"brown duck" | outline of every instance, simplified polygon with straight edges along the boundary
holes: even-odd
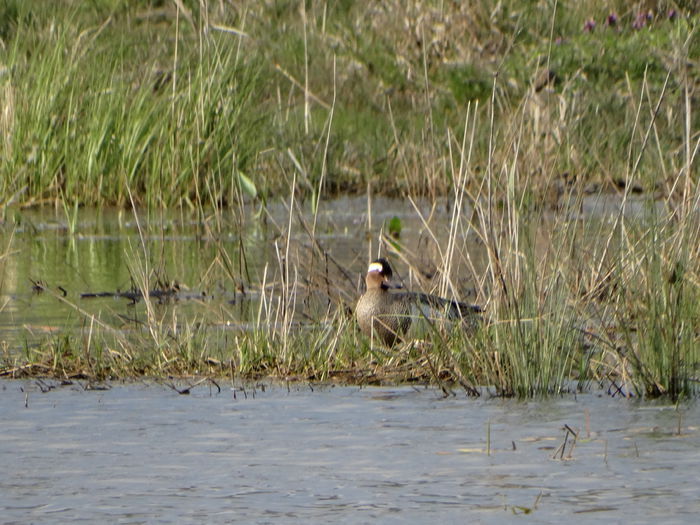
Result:
[[[356,315],[360,329],[364,334],[378,338],[389,347],[399,341],[409,328],[411,324],[413,308],[422,305],[446,312],[449,318],[456,319],[472,316],[482,310],[479,306],[458,302],[432,295],[414,292],[392,292],[392,288],[402,287],[391,283],[393,273],[387,260],[382,257],[370,263],[365,279],[367,287],[366,291],[360,298],[356,307]]]

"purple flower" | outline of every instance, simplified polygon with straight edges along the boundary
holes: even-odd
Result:
[[[618,21],[618,17],[616,13],[612,12],[607,16],[606,20],[606,24],[608,27],[612,27],[616,26]]]
[[[668,10],[667,16],[668,20],[673,21],[677,18],[678,14],[676,10],[672,8]]]
[[[596,25],[595,21],[592,19],[588,19],[585,23],[583,29],[584,32],[591,32],[595,29]]]
[[[646,23],[647,18],[646,13],[642,12],[639,13],[638,13],[635,19],[632,24],[632,28],[635,29],[639,29],[643,28],[646,24]]]

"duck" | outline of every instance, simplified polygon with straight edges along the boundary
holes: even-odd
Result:
[[[366,285],[366,290],[359,299],[356,306],[356,317],[360,330],[367,336],[377,338],[386,345],[390,347],[403,340],[406,333],[411,326],[413,309],[422,305],[445,312],[449,319],[472,318],[483,311],[481,307],[447,299],[437,296],[423,293],[406,291],[398,292],[392,291],[403,286],[392,282],[393,272],[389,263],[385,258],[379,258],[369,264],[365,279]]]

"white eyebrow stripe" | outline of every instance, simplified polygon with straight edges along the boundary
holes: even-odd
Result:
[[[372,262],[369,266],[368,269],[368,273],[371,272],[376,271],[381,273],[383,269],[383,267],[381,263],[376,262]]]

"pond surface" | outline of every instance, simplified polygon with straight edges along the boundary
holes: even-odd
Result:
[[[199,385],[188,395],[179,395],[167,386],[141,383],[115,384],[105,391],[84,391],[79,383],[63,386],[48,382],[5,380],[0,381],[0,411],[3,423],[0,438],[0,511],[3,523],[231,523],[435,523],[498,523],[522,520],[528,523],[557,523],[573,518],[578,523],[691,523],[700,511],[700,489],[697,473],[700,468],[700,410],[697,403],[675,406],[613,398],[603,393],[530,402],[444,397],[436,389],[362,388],[300,385],[236,388],[222,384],[220,394],[213,385]],[[580,434],[574,448],[569,437],[563,459],[552,459],[565,437],[565,424]]]
[[[429,291],[449,233],[453,206],[449,200],[412,202],[402,199],[348,197],[322,202],[315,218],[308,203],[295,203],[291,215],[289,203],[280,202],[199,216],[163,211],[149,215],[114,209],[79,209],[77,214],[60,209],[6,210],[7,219],[0,226],[0,344],[17,351],[65,332],[89,331],[97,321],[119,330],[144,326],[146,306],[120,297],[85,298],[82,294],[139,290],[146,281],[150,290],[166,288],[176,282],[180,288],[177,299],[157,306],[163,319],[170,315],[179,323],[194,320],[215,328],[244,328],[259,317],[261,300],[268,307],[282,296],[285,281],[300,306],[294,310],[301,323],[323,320],[330,308],[350,307],[361,291],[361,281],[367,262],[378,255],[380,233],[387,234],[391,220],[397,216],[403,229],[399,238],[384,242],[383,254],[387,252],[387,243],[401,243],[401,257],[396,257],[395,275],[410,289]],[[490,294],[478,285],[483,282],[486,252],[476,233],[468,225],[471,209],[465,205],[455,237],[457,246],[450,288],[461,301],[484,302]],[[620,196],[599,195],[587,197],[568,220],[581,223],[582,234],[606,239],[610,220],[618,215],[621,204]],[[630,200],[625,203],[625,215],[640,217],[650,207],[646,199]],[[547,244],[547,215],[535,226]],[[416,264],[417,271],[402,264],[402,256]]]
[[[0,228],[0,247],[6,251],[0,261],[0,341],[20,349],[62,332],[84,330],[96,319],[118,330],[143,326],[146,309],[142,301],[134,302],[122,297],[88,297],[84,294],[141,291],[146,281],[150,290],[163,290],[173,283],[179,284],[178,298],[158,307],[163,318],[172,313],[179,321],[196,320],[213,327],[244,327],[258,317],[261,299],[264,295],[268,305],[279,300],[285,279],[294,291],[294,300],[300,304],[297,317],[306,322],[325,318],[329,305],[350,304],[356,299],[370,252],[376,257],[379,233],[394,216],[401,220],[405,250],[422,252],[428,261],[435,252],[424,247],[434,242],[419,213],[432,223],[437,239],[448,235],[449,203],[417,203],[375,198],[368,213],[366,198],[342,198],[322,204],[315,218],[308,204],[296,203],[290,215],[288,202],[269,203],[265,208],[251,205],[238,215],[236,210],[226,210],[206,216],[185,216],[165,211],[148,216],[117,209],[81,209],[72,222],[72,216],[56,209],[15,210]],[[411,274],[402,276],[410,287]],[[471,235],[465,232],[461,237],[465,243]]]
[[[41,380],[1,380],[0,513],[3,522],[212,523],[346,523],[513,522],[557,523],[574,514],[577,522],[689,522],[700,512],[699,468],[700,410],[695,402],[677,407],[649,402],[639,403],[595,392],[543,402],[444,397],[436,389],[335,387],[312,385],[237,387],[203,384],[185,396],[166,386],[146,383],[113,384],[106,390],[86,391],[79,382],[64,386]],[[367,260],[377,255],[379,233],[395,215],[402,220],[402,252],[423,264],[427,274],[448,231],[450,203],[433,205],[375,199],[369,212],[365,198],[323,202],[315,228],[308,207],[291,215],[283,204],[248,210],[250,216],[236,217],[234,213],[195,219],[174,215],[137,218],[133,213],[115,210],[81,210],[72,227],[68,215],[50,210],[21,211],[1,225],[0,346],[10,353],[66,332],[91,331],[92,316],[109,327],[128,330],[145,320],[145,304],[115,297],[83,298],[81,293],[130,290],[142,275],[150,284],[180,282],[180,299],[157,306],[179,320],[203,319],[213,334],[246,327],[264,302],[279,296],[285,271],[291,270],[306,322],[317,320],[310,298],[316,298],[323,316],[329,302],[352,304]],[[458,233],[461,262],[478,273],[485,249],[466,226]],[[579,213],[603,224],[619,210],[619,201],[606,197],[584,201]],[[461,299],[470,300],[478,278],[457,266],[455,284]],[[644,203],[631,203],[625,214],[644,214]],[[412,289],[415,276],[406,270],[400,277]],[[579,433],[575,446],[564,425]]]

